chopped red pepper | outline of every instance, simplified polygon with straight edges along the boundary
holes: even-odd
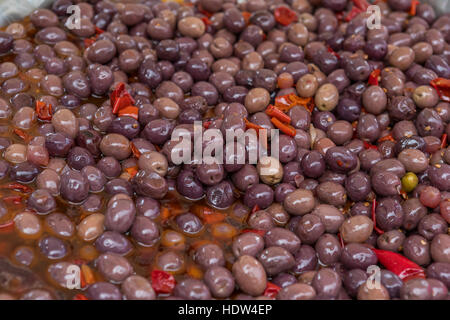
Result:
[[[14,128],[14,133],[17,135],[26,142],[29,142],[32,138],[31,136],[24,131],[18,128]]]
[[[139,170],[138,166],[136,164],[135,166],[129,167],[124,169],[124,171],[128,173],[132,179],[135,175],[136,175]]]
[[[74,300],[90,300],[83,294],[76,294],[73,299]]]
[[[447,133],[444,133],[442,136],[441,140],[440,149],[444,149],[446,147],[447,143],[447,137],[448,137]]]
[[[345,246],[345,244],[342,237],[341,236],[339,232],[337,235],[340,242],[341,247],[344,248]]]
[[[389,134],[385,136],[384,136],[379,139],[378,138],[378,143],[380,143],[386,141],[390,141],[395,142],[395,140],[392,135],[393,134]]]
[[[6,184],[0,185],[0,188],[3,189],[7,189],[16,190],[20,191],[24,193],[29,193],[33,191],[30,187],[24,185],[19,183],[8,183]]]
[[[95,33],[98,35],[104,33],[105,31],[96,26],[95,29]]]
[[[378,85],[379,83],[379,79],[381,72],[381,70],[380,69],[376,69],[371,72],[371,73],[368,80],[368,84],[373,85]]]
[[[268,296],[266,297],[274,298],[276,297],[278,293],[281,289],[280,287],[270,282],[267,282],[267,285],[265,290],[263,294],[263,296]]]
[[[345,18],[345,21],[348,22],[352,20],[358,15],[362,12],[363,12],[362,10],[355,6],[353,6],[350,12],[349,12]]]
[[[420,3],[420,1],[416,0],[412,0],[411,3],[411,5],[409,13],[411,16],[415,16],[416,14],[417,9],[417,5],[421,4]]]
[[[266,114],[271,117],[274,117],[281,121],[285,123],[289,123],[291,122],[291,118],[279,109],[272,105],[269,105],[265,111]]]
[[[131,150],[135,158],[139,159],[139,158],[141,155],[141,153],[137,147],[131,142]]]
[[[8,232],[12,230],[14,226],[14,221],[12,220],[5,223],[1,224],[0,225],[0,232]]]
[[[366,0],[352,0],[355,6],[359,8],[359,9],[363,11],[367,11],[367,10],[370,5]]]
[[[430,84],[438,93],[442,101],[450,102],[450,79],[440,78],[436,78],[430,82]]]
[[[84,44],[85,48],[87,48],[93,44],[96,40],[91,38],[88,38],[84,39]]]
[[[246,129],[253,129],[258,133],[260,132],[258,131],[264,129],[264,128],[249,121],[248,119],[244,118],[244,120],[246,124]]]
[[[118,116],[128,116],[138,120],[138,114],[139,110],[138,107],[134,106],[129,106],[119,109],[118,114]]]
[[[207,121],[203,122],[203,127],[206,129],[210,128],[209,127],[212,123],[212,121]]]
[[[211,25],[212,23],[209,18],[205,16],[206,17],[202,17],[201,20],[203,21],[206,26]]]
[[[110,96],[110,100],[112,109],[112,111],[115,115],[120,109],[130,106],[134,106],[135,101],[131,96],[126,90],[125,88],[125,84],[126,83],[120,82],[113,91]]]
[[[286,26],[290,24],[298,19],[297,14],[292,10],[284,6],[281,6],[276,9],[275,8],[274,14],[275,20],[279,23],[284,26]]]
[[[155,292],[157,293],[170,294],[173,290],[175,286],[176,282],[174,277],[173,276],[173,275],[167,272],[159,270],[153,270],[151,273],[151,278],[152,286]]]
[[[292,93],[287,95],[279,96],[275,98],[275,107],[279,109],[284,112],[288,111],[293,107],[298,105],[302,106],[306,109],[311,112],[314,108],[314,101],[312,97],[308,98],[302,98]]]
[[[367,149],[373,149],[378,150],[378,147],[367,142],[368,141],[363,141],[364,148]]]
[[[408,259],[402,255],[391,251],[376,249],[372,248],[372,250],[376,255],[379,261],[385,268],[399,276],[403,281],[408,280],[412,278],[425,278],[425,274],[424,270],[420,266],[413,262]]]
[[[250,21],[251,13],[247,11],[243,11],[245,12],[242,12],[242,16],[243,16],[246,23],[248,26],[250,23]]]
[[[48,121],[52,119],[52,105],[50,104],[46,104],[45,102],[41,101],[36,101],[35,108],[37,115],[37,116],[40,120],[47,121]]]
[[[2,198],[2,199],[4,202],[12,204],[17,205],[21,204],[23,199],[21,196],[9,196],[7,197]]]
[[[296,135],[296,131],[295,128],[287,124],[283,123],[279,120],[276,118],[272,117],[271,120],[271,121],[274,125],[276,127],[281,130],[285,134],[290,136],[293,137]]]
[[[259,234],[261,236],[265,236],[263,235],[267,232],[265,230],[251,229],[244,229],[243,228],[242,233],[247,233],[249,232]]]
[[[340,55],[331,48],[331,46],[327,46],[327,50],[339,59],[340,59]]]
[[[198,8],[197,6],[199,13],[200,13],[204,15],[209,18],[214,14],[210,12],[203,9],[201,5],[202,4],[198,4]]]
[[[252,214],[260,210],[259,206],[256,204],[255,205],[252,209],[251,212]]]
[[[375,231],[379,234],[383,234],[384,232],[383,230],[379,229],[376,225],[376,207],[377,203],[375,197],[372,202],[371,213],[371,215],[373,223],[373,227]]]

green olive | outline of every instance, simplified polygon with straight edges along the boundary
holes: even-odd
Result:
[[[402,178],[401,183],[402,181],[402,186],[403,190],[409,193],[410,192],[414,190],[418,183],[418,177],[412,172],[407,172]]]

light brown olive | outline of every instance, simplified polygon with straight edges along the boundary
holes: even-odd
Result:
[[[438,94],[436,90],[430,86],[426,85],[425,85],[417,87],[414,91],[412,97],[414,101],[419,108],[431,108],[435,106],[439,101],[440,99]]]
[[[339,94],[338,90],[335,85],[328,83],[327,84],[323,84],[317,91],[315,95],[315,104],[318,109],[322,111],[330,111],[334,109],[337,105],[338,104]]]
[[[261,181],[267,184],[272,185],[279,183],[283,177],[283,167],[278,159],[273,157],[265,156],[259,159],[257,166],[257,170],[260,177]]]
[[[319,84],[316,77],[314,75],[310,74],[306,74],[301,77],[297,82],[296,87],[297,93],[298,93],[300,97],[312,97],[315,95],[318,88]]]
[[[130,141],[124,136],[120,134],[112,133],[103,137],[100,143],[100,149],[102,153],[106,156],[110,156],[115,158],[119,160],[127,159],[131,152],[131,148]]]
[[[398,68],[403,71],[409,68],[410,65],[414,62],[415,56],[414,50],[408,47],[397,47],[399,48],[394,49],[392,53],[389,57],[389,63],[393,66]]]
[[[303,215],[311,211],[314,207],[315,203],[315,199],[313,194],[311,191],[304,189],[298,189],[288,194],[285,199],[283,204],[287,212],[293,215]]]
[[[402,151],[398,154],[398,159],[404,166],[406,171],[409,171],[415,173],[419,173],[425,171],[428,167],[429,161],[425,154],[421,151],[417,149],[406,149]]]
[[[166,118],[171,119],[176,119],[178,116],[180,112],[180,108],[178,104],[170,98],[163,97],[155,100],[153,104],[156,109],[158,110],[160,115]]]
[[[265,110],[268,105],[270,101],[270,95],[268,91],[266,89],[262,88],[254,88],[250,90],[245,98],[245,106],[248,112],[250,113],[254,113]]]
[[[168,162],[166,157],[162,154],[156,151],[151,151],[141,155],[139,158],[138,163],[140,169],[148,171],[154,171],[158,173],[159,175],[164,176],[166,175],[168,168]]]
[[[390,298],[388,290],[382,284],[378,283],[372,283],[368,280],[361,285],[358,290],[357,297],[358,300],[389,300]]]
[[[6,149],[4,153],[4,159],[12,163],[21,163],[26,161],[27,159],[27,146],[26,146],[22,144],[10,144]]]
[[[359,243],[365,242],[370,236],[373,230],[373,222],[368,217],[361,215],[356,215],[344,221],[340,228],[340,232],[341,236],[346,243],[356,242]]]
[[[35,239],[39,238],[42,233],[42,225],[40,220],[38,216],[30,212],[23,212],[18,214],[14,218],[14,225],[18,233],[22,238],[29,239]]]
[[[187,17],[178,21],[178,30],[182,35],[187,37],[198,38],[204,34],[205,32],[205,25],[201,19],[194,17]]]
[[[52,117],[52,124],[56,132],[61,132],[66,134],[72,138],[76,138],[79,128],[78,120],[73,112],[68,109],[59,109]]]
[[[99,213],[95,213],[88,216],[81,221],[77,228],[78,230],[78,235],[82,240],[87,241],[93,241],[103,233],[105,216]]]

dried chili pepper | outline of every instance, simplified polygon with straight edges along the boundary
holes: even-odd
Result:
[[[211,25],[212,23],[209,18],[205,16],[206,17],[202,17],[201,19],[205,25],[206,26]]]
[[[8,232],[12,230],[14,226],[14,220],[12,220],[5,223],[1,224],[0,225],[0,232]]]
[[[256,204],[255,204],[251,211],[251,215],[252,214],[260,210],[260,207]]]
[[[375,197],[372,202],[371,212],[371,216],[373,223],[373,227],[375,231],[379,234],[383,234],[384,232],[383,230],[379,229],[376,225],[376,209],[377,203]]]
[[[358,15],[362,12],[363,12],[362,10],[355,6],[352,7],[352,8],[345,18],[345,21],[348,22],[352,20]]]
[[[408,259],[402,255],[391,251],[376,249],[372,248],[372,250],[376,255],[379,261],[385,268],[399,276],[403,281],[408,280],[412,278],[425,278],[425,274],[424,270],[420,266]]]
[[[131,142],[131,150],[135,158],[139,159],[141,155],[141,153],[137,147]]]
[[[243,11],[245,12],[242,12],[242,16],[243,16],[247,26],[248,24],[249,26],[250,22],[251,13],[247,11]]]
[[[327,46],[328,53],[329,52],[333,54],[333,55],[339,59],[341,58],[339,54],[334,50],[332,50],[334,49],[330,47],[332,46]]]
[[[341,237],[340,233],[337,234],[341,247],[342,248],[346,247],[345,246],[345,244],[342,237]]]
[[[368,142],[363,140],[363,144],[365,149],[371,149],[378,150],[378,147],[375,145],[373,145],[369,143]]]
[[[378,143],[380,143],[386,141],[390,141],[395,142],[395,140],[392,135],[393,134],[389,134],[387,135],[382,137],[378,139]]]
[[[370,5],[366,0],[352,0],[355,6],[359,8],[359,9],[363,11],[367,11],[367,10]]]
[[[209,18],[214,14],[210,12],[205,10],[201,5],[202,4],[198,4],[198,7],[197,8],[199,12],[200,13],[204,15]]]
[[[275,8],[274,14],[275,20],[280,24],[284,26],[286,26],[290,24],[298,19],[297,14],[292,10],[284,6],[281,6],[276,9]]]
[[[93,44],[96,40],[97,39],[90,38],[86,38],[85,40],[84,38],[84,42],[83,40],[85,48],[87,48]]]
[[[32,138],[31,136],[24,131],[18,128],[14,128],[14,133],[26,142],[29,142]]]
[[[138,107],[134,106],[129,106],[119,109],[118,114],[118,116],[128,116],[138,120],[138,114],[139,110]]]
[[[81,267],[81,273],[83,276],[85,280],[86,285],[89,285],[95,283],[95,278],[94,274],[92,270],[88,265],[84,264],[82,264]]]
[[[151,280],[152,286],[155,292],[157,293],[170,294],[173,290],[175,286],[176,282],[175,279],[172,274],[169,273],[164,271],[158,270],[153,270],[151,273]]]
[[[115,115],[120,109],[130,106],[134,106],[135,101],[131,96],[126,90],[125,88],[125,84],[126,83],[120,82],[113,91],[110,96],[110,100],[112,109],[112,111]]]
[[[249,121],[248,119],[244,118],[245,123],[246,125],[246,129],[253,129],[255,130],[257,134],[259,134],[259,130],[265,129],[264,128]]]
[[[244,229],[240,232],[245,233],[255,233],[260,235],[261,236],[265,236],[263,235],[267,232],[265,230],[251,229]]]
[[[376,69],[371,72],[371,73],[368,80],[368,84],[373,85],[378,85],[379,83],[379,79],[381,72],[381,70],[380,69]]]
[[[191,207],[190,211],[195,214],[205,222],[205,223],[210,224],[221,222],[226,218],[225,214],[207,206],[199,205],[193,205],[195,206]]]
[[[440,149],[444,149],[446,147],[447,143],[447,137],[448,137],[447,133],[444,133],[441,138],[441,140]]]
[[[1,185],[0,186],[1,189],[7,189],[16,190],[20,191],[24,193],[31,193],[33,190],[29,187],[19,183],[11,183],[13,182]]]
[[[212,123],[212,121],[207,121],[203,122],[203,127],[206,129],[210,128],[209,127]]]
[[[274,117],[281,121],[285,123],[289,123],[291,122],[291,118],[279,109],[272,105],[269,105],[265,111],[266,114],[271,117]]]
[[[46,104],[45,102],[37,100],[35,104],[35,108],[37,115],[37,116],[40,120],[47,121],[51,120],[52,118],[52,105],[50,104]]]
[[[10,203],[11,204],[18,205],[22,203],[23,198],[20,196],[8,196],[1,199],[6,203]]]
[[[95,33],[98,35],[104,33],[105,31],[96,26],[95,27]]]
[[[139,170],[138,166],[136,164],[135,166],[129,167],[124,169],[125,172],[129,174],[132,179],[135,175],[136,175]]]
[[[296,132],[295,128],[287,124],[283,123],[279,120],[276,118],[272,117],[271,120],[272,124],[284,133],[292,137],[296,136]]]
[[[83,294],[76,294],[72,300],[90,300]]]
[[[450,79],[440,78],[436,78],[431,81],[430,84],[438,93],[442,101],[450,102]]]
[[[266,297],[274,298],[276,297],[278,293],[281,289],[280,287],[270,282],[267,282],[267,285],[265,290],[263,294],[263,296],[268,296]]]
[[[411,16],[415,16],[416,14],[417,9],[417,5],[421,4],[420,3],[420,1],[416,0],[412,0],[411,3],[411,5],[409,13]]]

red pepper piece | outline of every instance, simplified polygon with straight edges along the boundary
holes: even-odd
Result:
[[[244,229],[243,228],[242,233],[247,233],[249,232],[259,234],[261,236],[265,236],[263,235],[267,232],[265,230],[249,229]]]
[[[345,244],[342,237],[341,236],[339,232],[337,235],[340,242],[341,248],[344,248],[345,246]]]
[[[446,147],[447,143],[447,137],[448,137],[447,133],[444,133],[442,136],[441,140],[440,149],[444,149]]]
[[[431,86],[435,88],[435,89],[438,93],[442,101],[450,102],[450,79],[440,78],[435,78],[437,79],[433,79],[430,83]]]
[[[376,207],[377,203],[375,197],[372,202],[371,213],[371,215],[373,223],[373,227],[375,231],[379,234],[383,234],[384,232],[383,230],[379,229],[376,225]]]
[[[251,212],[252,214],[260,210],[259,206],[257,204],[252,208]]]
[[[284,133],[289,136],[293,137],[296,135],[296,131],[295,128],[287,124],[283,123],[279,120],[276,118],[272,117],[271,120],[271,121],[274,125],[276,127]]]
[[[93,44],[96,40],[91,38],[88,38],[84,39],[84,44],[85,48],[87,48]]]
[[[206,129],[210,128],[209,127],[212,123],[212,121],[206,121],[203,123],[203,127]]]
[[[204,23],[206,26],[211,25],[212,23],[208,17],[202,17],[201,19]]]
[[[129,106],[119,109],[118,114],[119,118],[121,116],[128,116],[138,120],[138,114],[139,110],[138,107],[134,106]]]
[[[98,35],[104,33],[105,31],[96,26],[95,29],[95,33]]]
[[[392,135],[393,134],[389,134],[385,136],[384,136],[379,139],[378,138],[378,143],[380,143],[386,141],[390,141],[395,142],[395,140]]]
[[[39,119],[44,121],[48,121],[52,119],[52,105],[50,104],[46,104],[45,102],[41,101],[36,101],[35,108],[37,115]]]
[[[358,15],[362,12],[363,12],[362,10],[355,6],[353,6],[353,7],[350,12],[349,12],[345,18],[345,21],[348,22],[352,20]]]
[[[20,129],[16,128],[14,128],[14,133],[17,135],[26,142],[29,142],[32,138],[31,136],[24,131]]]
[[[138,166],[137,165],[135,166],[129,167],[124,169],[124,171],[128,173],[132,179],[135,176],[139,170]]]
[[[417,5],[421,4],[420,3],[420,1],[416,0],[412,0],[411,3],[411,5],[409,13],[411,16],[415,16],[416,14],[417,9]]]
[[[367,142],[368,141],[363,141],[364,147],[366,149],[371,149],[378,150],[378,147]]]
[[[376,69],[371,72],[371,73],[368,80],[368,84],[373,85],[378,85],[379,83],[379,79],[381,72],[381,70],[380,69]]]
[[[339,59],[340,59],[340,55],[331,48],[331,46],[327,46],[327,50]]]
[[[157,293],[170,294],[173,290],[175,286],[176,282],[175,279],[172,274],[169,273],[164,271],[158,270],[153,270],[151,273],[151,278],[152,286],[155,292]]]
[[[8,183],[0,186],[1,189],[7,189],[16,190],[20,191],[24,193],[31,193],[33,190],[29,187],[19,183]]]
[[[246,124],[246,129],[254,129],[258,135],[259,131],[260,130],[264,129],[264,128],[249,121],[248,119],[244,118],[244,120]]]
[[[359,9],[363,11],[367,11],[368,8],[370,4],[365,0],[352,0],[355,6],[359,8]]]
[[[135,101],[131,96],[126,90],[125,87],[125,83],[121,82],[116,86],[115,90],[111,93],[110,98],[111,103],[112,111],[115,115],[121,109],[129,106],[133,106],[135,102]]]
[[[199,13],[200,13],[204,15],[209,18],[214,14],[210,12],[205,10],[205,9],[202,8],[201,4],[198,4],[198,8],[197,6]]]
[[[284,6],[281,6],[276,9],[275,8],[274,14],[275,20],[279,23],[284,26],[286,26],[290,24],[298,19],[297,14],[292,10]]]
[[[250,21],[251,13],[247,11],[243,11],[245,12],[242,12],[242,16],[243,16],[246,23],[248,26],[250,23]]]
[[[7,203],[17,205],[21,204],[23,199],[21,196],[7,196],[9,197],[4,197],[2,200]]]
[[[14,221],[12,220],[5,223],[1,224],[0,225],[0,232],[8,232],[12,230],[14,226]]]
[[[141,155],[141,153],[137,147],[132,143],[131,144],[131,150],[135,158],[139,159],[139,158]]]
[[[274,117],[283,122],[288,124],[291,122],[291,118],[279,109],[272,105],[269,105],[265,111],[266,114],[271,117]]]
[[[425,274],[424,270],[420,266],[413,262],[408,259],[402,255],[391,251],[376,249],[372,248],[372,250],[376,255],[379,261],[385,268],[399,276],[403,281],[408,280],[412,278],[425,278]]]
[[[83,294],[76,294],[72,300],[90,300]]]
[[[281,289],[280,287],[270,282],[267,282],[267,285],[265,290],[263,294],[263,296],[268,296],[266,297],[274,298],[276,297],[278,293]]]

